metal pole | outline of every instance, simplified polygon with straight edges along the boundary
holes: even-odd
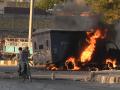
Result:
[[[31,45],[32,32],[33,26],[33,5],[34,1],[32,0],[30,0],[30,10],[29,23],[29,29],[28,42],[28,47],[32,46]]]

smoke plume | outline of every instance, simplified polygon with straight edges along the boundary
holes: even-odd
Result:
[[[96,25],[97,21],[96,17],[93,15],[91,13],[90,7],[88,7],[84,0],[67,0],[64,4],[60,4],[55,6],[54,11],[55,21],[54,19],[55,23],[55,28],[60,29],[67,30],[65,29],[70,30],[70,29],[73,30],[80,30],[78,31],[88,30],[92,27]]]

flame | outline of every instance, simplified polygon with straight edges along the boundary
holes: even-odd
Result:
[[[70,61],[73,65],[73,69],[70,70],[80,70],[80,67],[77,66],[75,60],[75,58],[73,57],[71,57],[67,60],[66,60],[65,64],[67,68],[68,71],[69,68],[68,63],[70,63]]]
[[[106,64],[107,64],[109,68],[111,68],[110,64],[112,64],[112,67],[115,68],[118,66],[116,65],[117,63],[116,59],[113,59],[113,60],[109,58],[107,59],[106,60]]]
[[[88,62],[92,60],[91,59],[92,55],[95,50],[96,43],[98,38],[102,38],[102,34],[101,34],[100,30],[96,30],[96,31],[90,38],[90,33],[87,33],[87,34],[90,39],[88,40],[87,40],[89,44],[89,47],[88,45],[82,53],[80,59],[82,63]]]
[[[50,65],[46,67],[48,68],[46,69],[51,70],[58,70],[58,68],[53,64]]]
[[[50,68],[52,69],[50,70],[58,70],[58,68],[54,66]]]
[[[90,62],[92,57],[92,55],[95,50],[96,44],[98,39],[104,39],[106,34],[107,33],[102,34],[102,31],[98,29],[97,28],[95,32],[87,32],[87,36],[89,38],[87,40],[88,44],[89,44],[81,54],[79,59],[77,59],[74,57],[70,57],[66,60],[65,65],[68,71],[69,70],[79,70],[82,68],[80,67],[75,63],[80,62],[81,62],[81,65],[85,65],[86,62]],[[60,70],[60,68],[58,68],[54,65],[51,66],[50,64],[47,68],[49,70]],[[94,31],[93,28],[92,31]],[[72,66],[74,67],[71,67]]]

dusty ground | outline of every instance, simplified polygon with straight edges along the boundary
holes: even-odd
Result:
[[[120,90],[120,83],[118,84],[100,84],[93,82],[83,82],[71,80],[51,80],[50,78],[48,79],[38,79],[40,80],[34,79],[32,83],[29,81],[24,82],[20,79],[17,78],[5,79],[6,78],[2,79],[1,77],[0,82],[0,90]],[[0,71],[5,72],[16,72],[17,70],[17,68],[0,67]],[[31,73],[34,74],[38,75],[43,74],[47,74],[50,75],[48,74],[52,75],[50,74],[52,73],[48,72],[41,71],[38,73],[35,68],[35,73]],[[9,77],[13,76],[15,75],[10,74],[9,76],[9,74],[6,76],[6,73],[5,75],[1,74],[0,75],[0,76]],[[66,72],[61,72],[59,73],[63,74]],[[71,73],[73,72],[69,72],[69,74]],[[85,76],[87,74],[86,72]]]
[[[33,80],[33,82],[25,81],[27,82],[22,82],[21,80],[15,79],[0,79],[0,90],[120,90],[120,85],[118,84],[105,84],[91,83],[89,82],[85,83],[77,81],[63,80]]]

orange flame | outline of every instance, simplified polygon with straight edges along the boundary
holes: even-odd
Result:
[[[70,70],[80,70],[80,67],[77,66],[75,60],[75,58],[71,57],[67,60],[66,60],[65,64],[67,68],[68,69],[69,69],[68,64],[69,63],[71,62],[73,65],[73,69]]]
[[[92,60],[91,59],[93,53],[95,49],[96,43],[98,38],[102,38],[102,34],[101,34],[100,30],[96,30],[96,31],[93,36],[89,37],[90,39],[91,40],[87,40],[89,44],[89,46],[85,48],[85,49],[82,53],[80,59],[82,63],[88,62]],[[90,36],[90,33],[87,33],[88,36]]]
[[[113,60],[109,58],[107,59],[106,60],[106,64],[107,64],[109,68],[111,68],[110,64],[112,64],[112,67],[115,68],[117,67],[116,63],[117,63],[116,59],[113,59]]]
[[[58,70],[58,68],[54,66],[50,69],[53,70]]]
[[[53,64],[52,64],[48,66],[47,67],[48,70],[51,70],[54,71],[59,69]]]
[[[87,32],[87,37],[90,39],[87,39],[87,41],[89,44],[85,49],[80,56],[80,58],[79,59],[81,60],[77,60],[76,58],[72,57],[70,57],[66,60],[65,65],[67,69],[67,70],[79,70],[82,69],[78,66],[77,66],[76,62],[82,61],[80,62],[84,64],[82,64],[83,66],[86,62],[90,62],[92,57],[92,55],[95,50],[96,45],[97,41],[97,39],[103,39],[104,38],[106,34],[102,35],[102,34],[101,30],[98,29],[93,33],[94,32],[90,33],[92,32]],[[55,65],[51,65],[46,68],[49,70],[58,70],[59,69],[60,71],[59,67],[58,69]],[[70,66],[69,68],[70,63],[71,63],[73,67],[72,68],[72,69],[71,68]],[[114,67],[116,67],[115,65]]]

